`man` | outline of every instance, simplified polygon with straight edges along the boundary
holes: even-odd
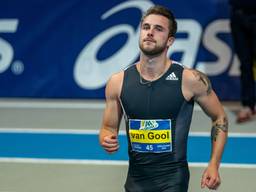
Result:
[[[177,28],[177,24],[173,15],[169,10],[161,6],[154,6],[148,10],[142,19],[139,43],[141,51],[139,62],[112,76],[106,86],[106,106],[99,137],[100,143],[105,150],[110,153],[117,151],[119,147],[118,140],[118,132],[121,119],[123,114],[126,122],[126,128],[128,137],[129,167],[125,188],[126,192],[184,192],[188,191],[189,177],[188,165],[186,157],[187,147],[187,141],[193,108],[195,100],[212,120],[212,150],[210,162],[202,177],[201,184],[202,188],[206,186],[210,189],[217,189],[220,183],[220,178],[218,170],[220,163],[227,135],[228,124],[226,115],[216,95],[212,89],[210,82],[204,74],[195,70],[188,69],[167,57],[168,48],[172,45]]]
[[[241,101],[242,107],[237,114],[237,118],[236,119],[237,123],[241,123],[246,122],[253,119],[253,116],[256,115],[256,106],[255,83],[253,71],[253,65],[256,58],[256,1],[252,0],[228,0],[231,7],[230,23],[234,46],[235,51],[240,61],[240,68],[241,76],[240,74],[241,88]]]

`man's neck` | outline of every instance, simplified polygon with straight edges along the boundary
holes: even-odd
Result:
[[[141,55],[140,60],[138,64],[138,68],[140,73],[142,77],[148,80],[153,80],[157,79],[165,73],[165,72],[169,67],[171,63],[171,61],[165,55],[161,55],[156,57],[150,57],[143,55]]]

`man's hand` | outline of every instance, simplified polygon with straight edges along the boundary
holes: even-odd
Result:
[[[101,144],[102,146],[105,150],[106,151],[109,153],[113,153],[117,151],[119,149],[119,145],[118,140],[116,135],[112,135],[110,136],[106,136],[104,137],[102,142]]]
[[[221,184],[221,180],[219,175],[218,168],[215,166],[213,166],[209,165],[204,172],[201,180],[201,188],[205,188],[205,186],[210,189],[212,190],[216,190],[219,186]]]

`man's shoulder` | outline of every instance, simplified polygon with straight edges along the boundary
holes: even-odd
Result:
[[[184,80],[186,80],[192,82],[197,82],[203,78],[204,78],[204,79],[208,77],[202,72],[196,69],[186,68],[184,68],[183,76]]]
[[[196,72],[197,74],[196,70],[188,68],[184,68],[183,73],[183,80],[185,81],[192,82],[196,80],[195,76],[196,78]]]
[[[114,82],[122,80],[124,73],[124,71],[119,71],[119,72],[112,74],[110,78],[109,77],[109,81],[114,81]]]
[[[122,83],[124,77],[124,73],[126,73],[130,71],[136,70],[136,63],[132,64],[127,66],[127,67],[120,71],[111,75],[111,78],[110,76],[109,81],[115,81],[113,82],[120,81],[118,82]]]
[[[194,96],[206,95],[210,93],[212,89],[211,87],[211,83],[209,79],[206,74],[198,70],[194,69],[185,69],[184,72],[183,76],[184,82],[183,84],[185,89],[190,91]]]
[[[107,83],[107,87],[111,87],[111,89],[115,90],[117,89],[119,91],[123,81],[124,71],[122,71],[112,74]]]

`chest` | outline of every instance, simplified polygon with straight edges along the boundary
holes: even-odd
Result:
[[[176,117],[182,104],[184,100],[181,89],[181,81],[176,81],[166,80],[166,77],[158,81],[145,84],[141,84],[139,80],[135,78],[128,80],[124,83],[123,90],[121,99],[126,115],[130,118],[157,118],[161,119],[170,118],[172,119]]]

